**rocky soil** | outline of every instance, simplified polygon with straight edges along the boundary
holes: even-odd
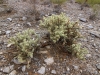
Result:
[[[82,11],[80,7],[81,5],[79,4],[74,2],[74,0],[66,2],[66,3],[62,5],[62,11],[65,12],[68,17],[73,21],[79,21],[79,23],[82,28],[81,30],[80,30],[84,38],[80,39],[79,42],[81,42],[83,46],[83,47],[87,48],[87,49],[89,52],[86,56],[84,60],[81,60],[68,54],[63,52],[64,51],[56,50],[59,48],[56,48],[51,44],[45,46],[35,53],[34,52],[34,57],[31,62],[30,65],[22,64],[19,63],[15,60],[17,59],[13,59],[14,55],[14,49],[10,48],[7,47],[8,43],[8,39],[12,36],[13,36],[18,32],[20,32],[27,29],[28,28],[33,29],[37,32],[43,37],[43,35],[47,32],[39,27],[39,20],[42,19],[43,16],[48,16],[55,13],[53,10],[53,5],[49,3],[47,2],[49,1],[42,2],[42,3],[37,0],[36,4],[36,8],[39,12],[37,16],[39,16],[39,18],[35,20],[33,11],[32,6],[27,6],[27,3],[15,2],[13,0],[13,4],[11,6],[10,2],[12,0],[7,0],[8,2],[9,3],[0,4],[0,75],[100,75],[100,19],[98,18],[97,18],[94,20],[90,20],[89,17],[91,15],[92,11],[93,10],[89,7],[84,7],[84,9]],[[45,43],[48,40],[44,40],[40,41]],[[16,7],[14,6],[16,3]],[[19,0],[14,0],[17,1]],[[20,10],[22,11],[19,11]]]

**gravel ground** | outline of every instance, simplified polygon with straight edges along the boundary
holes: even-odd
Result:
[[[52,45],[51,44],[46,46],[42,48],[39,49],[42,50],[35,53],[34,54],[34,59],[33,57],[31,64],[30,62],[30,67],[26,67],[28,66],[25,64],[20,64],[14,59],[13,58],[14,56],[13,51],[15,51],[11,48],[8,48],[7,45],[8,44],[7,42],[10,37],[15,35],[15,33],[20,32],[27,29],[27,28],[34,29],[35,29],[35,31],[40,33],[43,38],[43,36],[44,33],[48,33],[47,32],[46,30],[42,30],[39,25],[39,19],[41,19],[42,19],[42,16],[47,16],[51,14],[54,14],[53,10],[53,6],[46,1],[44,3],[38,2],[40,0],[37,0],[36,5],[38,11],[40,11],[39,14],[39,18],[38,20],[35,21],[34,18],[34,13],[32,14],[29,13],[34,11],[33,10],[33,9],[29,9],[26,2],[25,5],[22,5],[24,3],[19,3],[18,1],[19,6],[14,7],[14,5],[4,4],[0,4],[0,75],[100,75],[100,19],[98,18],[97,18],[94,20],[90,20],[89,17],[92,13],[92,9],[89,7],[84,7],[84,9],[82,11],[80,7],[81,5],[79,4],[74,2],[74,0],[71,2],[69,1],[62,5],[62,11],[65,12],[68,17],[73,21],[79,21],[80,26],[82,27],[81,32],[84,38],[80,39],[79,43],[80,42],[82,43],[83,47],[88,48],[86,49],[90,52],[86,55],[85,60],[81,60],[68,54],[61,51],[56,48]],[[41,43],[42,42],[48,41],[46,39],[42,39]],[[23,9],[23,6],[24,8],[26,4],[26,9]],[[22,11],[17,10],[19,9],[22,10]],[[21,7],[22,6],[22,8],[18,8]],[[12,6],[13,8],[13,9],[11,8]],[[22,12],[23,10],[25,12]],[[10,1],[12,0],[7,0]],[[18,0],[14,0],[16,1]],[[29,7],[31,8],[31,6]]]

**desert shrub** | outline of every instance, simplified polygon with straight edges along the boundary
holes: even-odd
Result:
[[[82,4],[81,8],[82,6],[82,10],[85,3],[86,3],[93,8],[93,13],[91,13],[90,18],[90,19],[94,20],[96,18],[100,18],[100,14],[99,16],[100,12],[100,0],[77,0],[75,1]]]
[[[69,52],[75,55],[80,58],[83,58],[86,52],[86,50],[80,47],[82,46],[78,43],[77,42],[78,38],[82,37],[81,36],[79,31],[80,27],[79,28],[78,22],[71,22],[68,17],[65,17],[67,16],[63,13],[59,14],[61,15],[53,15],[48,17],[44,17],[43,20],[44,21],[40,21],[40,25],[45,28],[47,28],[47,29],[50,34],[50,39],[51,39],[53,43],[58,44],[56,43],[61,43],[62,47],[63,45],[65,49]]]
[[[23,63],[28,62],[26,61],[32,58],[33,58],[33,54],[34,50],[36,50],[38,42],[38,37],[34,32],[33,30],[29,29],[26,30],[21,33],[22,32],[20,32],[16,34],[16,36],[10,38],[9,40],[9,44],[10,44],[14,45],[17,51],[17,57],[16,57],[20,63]]]
[[[52,3],[60,5],[64,3],[65,2],[67,1],[65,0],[50,0]]]

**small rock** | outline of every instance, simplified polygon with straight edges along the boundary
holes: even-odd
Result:
[[[7,21],[8,19],[11,23],[12,19],[13,18],[7,18]]]
[[[27,22],[28,27],[29,26],[32,26],[30,22]]]
[[[88,25],[89,30],[90,29],[91,29],[95,28],[91,25]]]
[[[99,63],[97,64],[96,65],[97,69],[100,70],[100,63]]]
[[[82,15],[83,14],[79,14],[80,18]]]
[[[11,72],[9,65],[8,67],[4,67],[3,70],[4,73],[10,73],[10,70]]]
[[[45,74],[45,67],[42,66],[38,71],[38,73],[43,74]]]
[[[73,66],[76,71],[77,69],[78,71],[79,67],[74,65]]]
[[[97,37],[98,38],[100,38],[100,32],[91,30],[90,29],[89,33]]]
[[[86,56],[87,58],[91,57],[91,54],[87,54]]]
[[[16,70],[14,70],[8,75],[17,75],[17,74]]]
[[[14,65],[12,65],[10,66],[9,67],[11,71],[14,69]]]
[[[51,57],[44,60],[44,63],[45,61],[47,65],[49,65],[53,63],[54,61],[53,57]]]
[[[87,19],[83,18],[79,18],[79,20],[83,22],[87,22]]]
[[[16,64],[22,64],[19,62],[18,61],[15,57],[12,61]]]
[[[52,48],[50,46],[46,46],[47,50],[48,49]]]
[[[25,17],[22,17],[22,20],[25,21],[27,20],[27,17],[23,16]]]
[[[56,71],[54,70],[51,71],[52,74],[56,74]]]
[[[67,67],[67,71],[70,71],[69,67]]]
[[[4,52],[0,52],[0,55],[4,54],[2,53]]]
[[[26,68],[25,64],[22,68],[22,71],[25,72]]]
[[[0,36],[2,33],[2,31],[0,31]]]
[[[22,25],[18,24],[16,25],[20,27]]]
[[[7,32],[6,30],[6,35],[11,33],[11,31],[9,29]]]

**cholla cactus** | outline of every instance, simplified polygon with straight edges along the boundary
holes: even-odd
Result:
[[[80,33],[78,31],[79,27],[77,22],[73,23],[75,22],[70,22],[69,18],[67,17],[66,16],[64,13],[59,14],[61,15],[53,15],[48,17],[44,17],[43,20],[44,21],[40,21],[40,25],[47,28],[50,33],[50,38],[54,43],[58,42],[61,37],[63,37],[65,39],[69,39],[70,40],[78,38],[80,35],[79,36]]]
[[[17,33],[16,36],[10,38],[9,43],[14,45],[16,48],[18,52],[17,53],[17,58],[20,63],[24,63],[28,61],[26,60],[33,58],[33,53],[34,51],[37,47],[38,42],[38,38],[37,35],[35,35],[34,31],[30,29],[28,29],[26,30],[21,33]],[[33,38],[32,39],[32,37],[33,37]]]
[[[74,53],[78,56],[82,55],[83,57],[84,53],[81,54],[80,52],[82,52],[80,47],[78,46],[81,46],[77,44],[77,39],[81,37],[80,33],[79,32],[79,27],[78,22],[71,22],[68,17],[65,17],[67,16],[63,13],[59,14],[61,15],[53,15],[48,17],[44,17],[43,20],[44,21],[40,21],[40,25],[48,29],[48,30],[50,34],[50,38],[53,42],[57,44],[58,43],[62,43],[62,46],[65,46],[64,49],[65,47],[67,51],[72,53],[73,55]],[[80,55],[77,54],[78,52],[79,54]]]

